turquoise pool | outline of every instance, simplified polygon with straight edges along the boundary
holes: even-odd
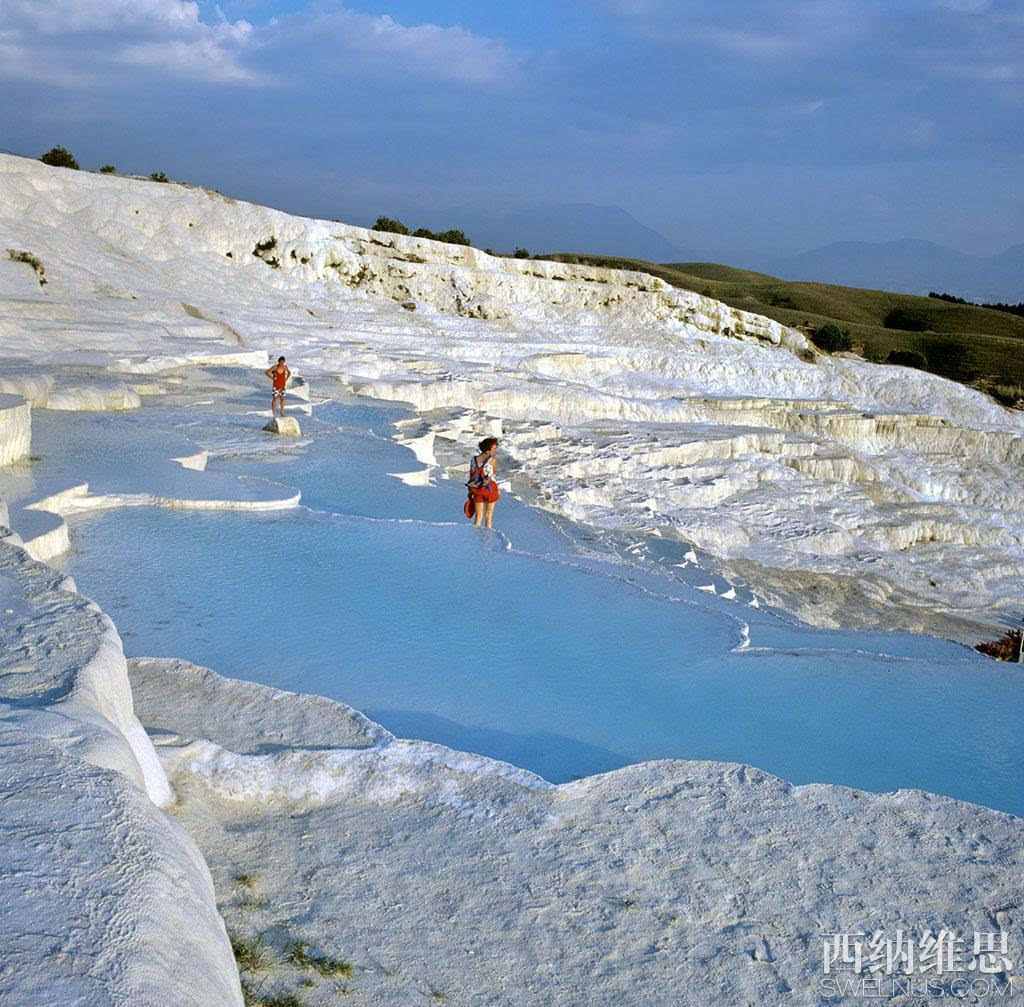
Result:
[[[342,699],[402,736],[422,738],[516,763],[557,782],[655,757],[728,760],[753,764],[797,783],[827,782],[880,791],[909,787],[927,789],[1022,814],[1024,675],[1020,669],[994,664],[955,644],[913,635],[816,631],[766,612],[706,595],[674,576],[672,567],[629,563],[627,549],[591,549],[586,530],[561,525],[506,495],[496,511],[500,534],[473,529],[460,515],[464,489],[455,482],[412,488],[386,474],[416,468],[412,455],[388,436],[397,410],[334,401],[318,408],[309,446],[280,459],[244,459],[229,453],[209,468],[261,475],[302,489],[304,507],[265,514],[135,508],[74,518],[67,569],[116,621],[129,655],[180,656],[231,676]],[[35,435],[45,458],[47,439],[67,438],[80,419],[43,414]],[[178,422],[199,437],[208,421],[201,415]],[[153,410],[131,422],[171,422],[170,415]],[[753,648],[741,650],[746,622]]]

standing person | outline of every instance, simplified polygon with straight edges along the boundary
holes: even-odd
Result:
[[[469,497],[474,509],[474,526],[480,526],[483,522],[487,528],[491,528],[494,506],[500,496],[499,489],[496,480],[496,469],[495,458],[498,448],[498,439],[494,437],[487,437],[478,444],[479,453],[471,457],[469,478],[467,482]]]
[[[285,365],[285,356],[280,356],[276,364],[266,370],[265,375],[273,379],[272,415],[275,415],[275,408],[279,402],[280,416],[284,417],[284,399],[287,383],[291,375],[290,369]]]

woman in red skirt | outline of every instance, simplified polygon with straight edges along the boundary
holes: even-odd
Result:
[[[500,496],[496,478],[495,456],[498,449],[498,438],[488,437],[481,441],[478,446],[480,454],[471,457],[469,479],[467,483],[469,499],[473,506],[474,518],[474,525],[479,526],[483,523],[487,528],[491,528],[494,506]]]

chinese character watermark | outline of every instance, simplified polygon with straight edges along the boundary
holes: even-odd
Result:
[[[826,998],[853,996],[884,998],[900,996],[972,998],[978,1000],[988,997],[1009,999],[1012,995],[1014,961],[1006,932],[974,931],[971,940],[944,926],[936,931],[929,929],[917,936],[903,930],[823,934],[821,995]]]

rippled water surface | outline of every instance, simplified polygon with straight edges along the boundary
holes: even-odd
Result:
[[[277,461],[214,460],[209,468],[260,474],[303,490],[304,508],[266,514],[137,508],[76,517],[67,565],[80,587],[114,617],[130,655],[181,656],[231,676],[342,699],[402,736],[423,738],[505,759],[557,782],[650,758],[722,759],[750,763],[798,783],[828,782],[881,791],[913,786],[1024,814],[1019,782],[1024,761],[1024,676],[1017,667],[998,666],[950,643],[900,634],[831,633],[795,627],[768,613],[712,597],[665,576],[580,553],[585,536],[506,496],[497,507],[498,533],[473,529],[461,516],[462,486],[443,480],[433,487],[409,487],[385,474],[417,468],[412,455],[387,438],[394,411],[332,403],[318,409],[309,446]],[[55,437],[66,420],[49,418],[41,435]],[[203,420],[184,420],[183,432],[201,436]],[[749,623],[753,649],[740,652],[744,622]]]

